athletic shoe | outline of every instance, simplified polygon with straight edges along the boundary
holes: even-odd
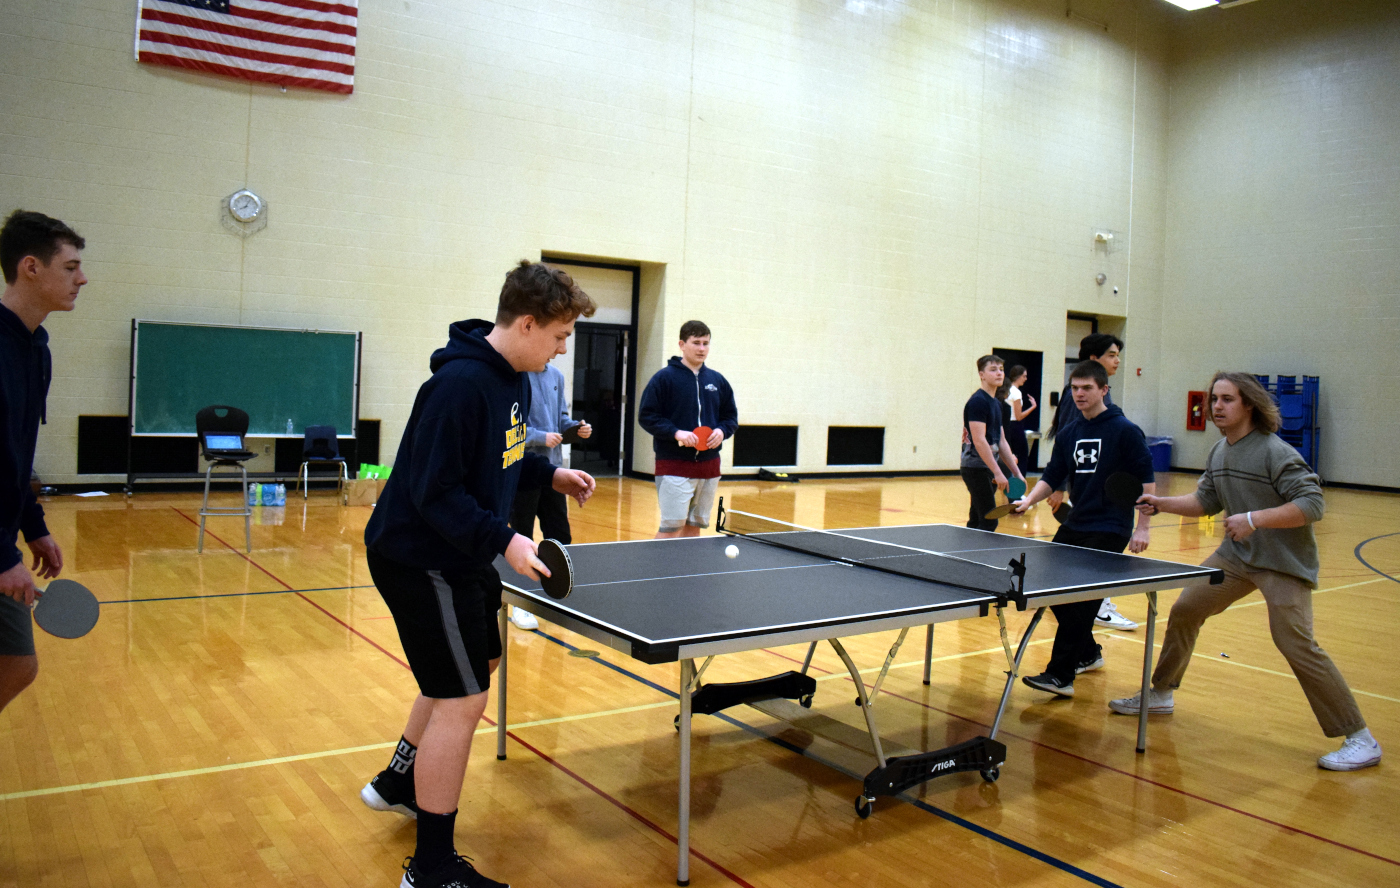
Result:
[[[531,613],[518,606],[512,606],[510,621],[518,628],[524,630],[533,630],[538,628],[538,619]]]
[[[1162,693],[1154,689],[1149,691],[1148,704],[1148,714],[1171,714],[1174,710],[1173,692],[1169,690]],[[1138,715],[1140,710],[1140,701],[1141,693],[1128,697],[1111,700],[1109,706],[1113,712],[1128,715]]]
[[[1066,697],[1072,697],[1074,693],[1073,682],[1063,683],[1050,673],[1046,672],[1036,676],[1026,676],[1022,678],[1023,683],[1033,688]]]
[[[1076,666],[1075,671],[1076,675],[1100,669],[1105,665],[1101,649],[1090,657],[1079,662]]]
[[[413,791],[404,792],[401,788],[402,778],[386,769],[372,779],[360,792],[361,800],[373,810],[399,813],[416,820],[418,814]]]
[[[1339,750],[1320,757],[1317,762],[1321,768],[1337,771],[1348,771],[1357,770],[1378,764],[1381,759],[1382,749],[1375,739],[1347,738]]]
[[[404,874],[399,888],[509,888],[508,884],[490,879],[477,871],[468,859],[454,853],[452,857],[432,873],[424,873],[418,870],[412,858],[407,858],[403,864]]]
[[[1125,631],[1136,630],[1139,624],[1121,615],[1111,600],[1105,599],[1102,603],[1098,614],[1095,620],[1096,625]]]

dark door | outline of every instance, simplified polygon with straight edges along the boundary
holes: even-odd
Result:
[[[573,348],[574,365],[571,415],[576,419],[588,422],[593,428],[592,436],[572,445],[570,467],[596,475],[619,475],[626,465],[624,430],[628,414],[625,382],[627,377],[628,329],[622,326],[578,323],[575,328]]]
[[[1023,395],[1032,397],[1038,405],[1037,410],[1025,419],[1026,427],[1034,429],[1040,428],[1044,417],[1044,411],[1049,408],[1042,397],[1043,352],[1002,348],[994,348],[992,352],[1002,358],[1008,371],[1007,382],[1011,381],[1010,370],[1017,365],[1026,367],[1027,381],[1021,388]],[[1023,468],[1023,472],[1039,468],[1038,440],[1030,448],[1030,465]]]

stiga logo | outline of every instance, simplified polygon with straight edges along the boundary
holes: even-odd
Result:
[[[717,386],[713,383],[709,383],[704,386],[706,391],[717,392],[718,390]]]
[[[512,405],[510,413],[510,425],[505,434],[505,449],[503,454],[502,469],[508,468],[523,457],[527,432],[527,428],[520,415],[520,406],[517,402]]]

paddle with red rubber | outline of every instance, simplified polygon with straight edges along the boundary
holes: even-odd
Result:
[[[702,452],[709,449],[708,441],[714,430],[705,426],[698,426],[693,432],[697,439],[696,449]]]

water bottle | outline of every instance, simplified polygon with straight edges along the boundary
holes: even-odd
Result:
[[[273,503],[274,506],[285,506],[286,502],[286,488],[284,483],[277,483],[275,486],[275,491]]]
[[[247,505],[250,507],[260,505],[260,494],[258,483],[249,483],[247,486]]]
[[[294,431],[293,420],[290,418],[288,418],[286,428],[287,435],[294,436]]]

